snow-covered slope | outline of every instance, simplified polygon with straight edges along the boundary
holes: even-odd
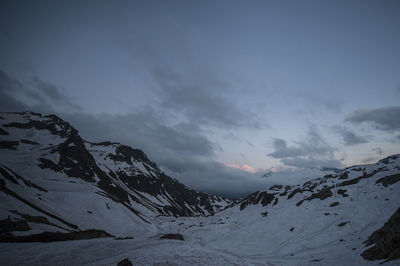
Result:
[[[379,254],[392,256],[393,260],[388,261],[384,265],[399,265],[400,261],[396,256],[395,247],[398,253],[400,232],[399,228],[400,182],[400,155],[395,155],[380,161],[376,164],[356,166],[345,169],[336,175],[329,175],[298,186],[274,186],[264,191],[260,191],[250,195],[235,205],[208,217],[173,217],[161,216],[154,219],[154,230],[135,235],[134,239],[119,241],[111,239],[102,239],[49,243],[24,243],[24,248],[18,243],[0,243],[0,260],[6,265],[19,265],[23,264],[36,265],[51,265],[63,263],[70,265],[115,265],[123,259],[127,258],[135,265],[346,265],[377,265],[386,259]],[[180,233],[185,241],[159,239],[165,233]],[[369,258],[379,258],[379,260],[367,260],[362,257]]]
[[[388,259],[385,265],[400,265],[400,155],[393,155],[374,164],[354,166],[307,182],[301,185],[275,185],[263,191],[258,191],[231,205],[222,199],[188,189],[177,181],[164,175],[146,156],[143,152],[117,143],[92,143],[82,140],[74,129],[57,117],[26,113],[22,114],[1,114],[0,126],[0,224],[8,217],[15,222],[12,234],[19,235],[47,231],[67,231],[93,228],[102,229],[112,234],[135,237],[127,240],[101,239],[47,243],[0,243],[0,264],[5,265],[115,265],[124,258],[129,258],[136,265],[376,265]],[[161,239],[162,234],[180,233],[185,241]],[[206,215],[215,212],[211,217]]]
[[[0,221],[10,216],[11,220],[26,220],[32,230],[17,232],[19,234],[29,234],[45,231],[64,231],[90,229],[90,228],[101,229],[113,234],[129,235],[144,230],[152,230],[151,220],[158,215],[173,216],[203,216],[212,214],[230,202],[225,199],[189,189],[174,179],[167,176],[140,150],[116,143],[91,143],[83,140],[75,129],[66,122],[54,115],[45,116],[29,112],[23,113],[0,113]]]
[[[231,208],[218,214],[233,219],[240,232],[229,237],[231,251],[238,253],[242,252],[244,242],[253,254],[262,254],[277,261],[288,260],[284,264],[294,264],[320,261],[325,265],[360,265],[369,264],[359,255],[368,248],[363,244],[373,232],[383,226],[388,219],[396,212],[400,205],[400,155],[393,155],[374,164],[350,167],[337,174],[328,175],[305,183],[303,185],[289,186],[275,185],[266,190],[253,193]],[[397,242],[400,238],[400,222],[398,218],[397,223]],[[399,241],[396,247],[400,247]]]

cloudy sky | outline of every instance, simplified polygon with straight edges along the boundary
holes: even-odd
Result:
[[[0,2],[0,110],[5,111],[31,110],[46,113],[56,113],[76,127],[84,138],[95,141],[114,140],[142,149],[166,172],[193,188],[226,195],[242,195],[265,186],[269,181],[261,175],[271,171],[291,171],[313,167],[339,167],[372,162],[400,151],[400,1],[379,1],[161,1],[4,1]]]

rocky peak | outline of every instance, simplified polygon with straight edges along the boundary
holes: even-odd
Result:
[[[134,149],[129,146],[118,144],[115,150],[115,154],[110,154],[106,157],[108,157],[113,160],[116,161],[126,162],[127,164],[132,165],[132,160],[145,163],[146,164],[154,168],[158,169],[157,165],[153,162],[149,160],[145,153],[142,150],[138,149]]]
[[[72,135],[77,135],[78,131],[69,124],[57,116],[53,114],[44,116],[40,114],[32,112],[11,112],[9,113],[1,113],[3,118],[3,116],[11,116],[11,120],[18,120],[18,122],[12,122],[4,124],[3,123],[3,127],[8,128],[12,128],[29,129],[34,128],[38,130],[48,130],[53,134],[65,138]],[[14,115],[15,119],[12,119]]]

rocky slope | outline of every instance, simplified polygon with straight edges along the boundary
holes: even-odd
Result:
[[[272,186],[268,190],[255,192],[225,211],[226,215],[244,217],[253,216],[264,217],[264,226],[269,226],[269,237],[276,237],[278,247],[281,240],[292,253],[300,252],[298,247],[314,249],[317,245],[323,247],[332,246],[341,251],[338,255],[348,254],[348,256],[360,255],[368,260],[394,260],[400,258],[400,218],[399,214],[400,198],[400,153],[378,161],[376,164],[360,165],[347,168],[336,174],[332,174],[307,182],[302,185],[289,186],[279,185]],[[281,231],[287,230],[288,236]],[[260,217],[254,224],[260,223]],[[275,229],[278,233],[274,232],[271,228]]]
[[[0,117],[0,235],[4,241],[11,242],[22,240],[35,241],[44,237],[46,241],[91,238],[95,240],[48,243],[24,243],[23,250],[20,243],[0,243],[0,265],[53,265],[62,262],[71,265],[114,265],[127,258],[135,265],[170,264],[233,265],[374,265],[383,262],[387,265],[398,265],[400,256],[399,228],[400,184],[400,155],[392,155],[373,164],[353,166],[298,185],[275,185],[263,191],[258,191],[239,201],[229,202],[223,199],[191,190],[163,173],[142,151],[114,142],[93,143],[83,140],[75,129],[56,116],[46,116],[30,113],[2,113]],[[120,236],[114,240],[110,235]]]
[[[55,115],[46,116],[29,112],[23,113],[0,113],[0,220],[26,221],[32,229],[18,232],[20,234],[39,233],[43,231],[70,231],[96,228],[115,234],[125,234],[146,228],[143,224],[150,224],[152,219],[157,216],[204,216],[212,214],[229,203],[226,199],[192,190],[162,172],[154,162],[150,161],[144,152],[118,143],[105,142],[101,143],[92,143],[82,139],[75,128]]]

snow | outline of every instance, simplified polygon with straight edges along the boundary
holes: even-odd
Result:
[[[377,265],[380,261],[371,262],[365,260],[359,255],[366,249],[363,244],[370,234],[382,226],[400,205],[400,181],[387,187],[375,183],[379,178],[400,172],[400,157],[385,163],[356,166],[345,169],[341,173],[348,172],[348,180],[384,167],[389,170],[380,172],[369,178],[361,179],[357,184],[331,188],[333,195],[324,200],[316,199],[303,202],[299,207],[295,204],[313,193],[307,192],[298,193],[291,199],[279,195],[283,190],[268,190],[279,198],[278,204],[263,207],[259,204],[249,205],[241,211],[239,204],[207,217],[158,217],[154,207],[177,205],[168,192],[155,196],[131,189],[118,179],[113,179],[112,187],[119,186],[130,193],[129,204],[151,223],[145,222],[123,205],[102,195],[102,191],[94,184],[37,166],[40,156],[55,162],[59,161],[59,153],[49,153],[52,148],[66,140],[45,130],[5,128],[11,135],[0,136],[0,140],[14,140],[27,139],[38,142],[42,145],[19,144],[16,151],[0,149],[0,163],[10,168],[24,178],[49,190],[45,192],[26,186],[20,178],[17,185],[5,179],[6,186],[36,206],[68,222],[78,225],[80,229],[99,229],[120,237],[135,237],[130,240],[116,240],[112,238],[48,243],[0,243],[0,265],[115,265],[124,258],[129,258],[134,265]],[[14,219],[22,218],[13,209],[22,214],[45,217],[58,227],[30,222],[31,231],[14,233],[20,235],[51,231],[62,231],[59,227],[70,229],[67,225],[27,205],[4,193],[0,193],[0,219],[5,219],[9,215]],[[86,146],[98,164],[106,173],[110,171],[141,172],[151,180],[157,169],[147,170],[142,162],[133,162],[133,166],[123,162],[116,162],[107,158],[108,153],[115,154],[116,143],[105,147],[85,142]],[[29,116],[2,114],[5,120],[0,120],[0,125],[15,121],[26,122]],[[179,233],[184,236],[185,241],[159,239],[162,234]],[[327,185],[334,185],[346,180],[326,179],[327,183],[317,184],[314,193]],[[215,203],[225,208],[229,202],[215,198]],[[301,181],[308,181],[318,176],[307,173]],[[338,188],[347,190],[348,198],[337,194]],[[400,265],[398,260],[389,262],[384,265]],[[331,208],[330,203],[338,201],[339,205]],[[343,222],[349,222],[341,228],[337,225]],[[195,208],[184,203],[189,210]],[[131,199],[136,196],[140,203]],[[35,115],[34,119],[45,119]],[[296,181],[300,180],[297,172]],[[297,187],[293,185],[290,192]],[[260,215],[267,212],[266,216]]]
[[[382,226],[400,204],[398,193],[400,189],[400,182],[388,187],[374,184],[383,174],[378,174],[353,185],[344,187],[349,195],[345,198],[336,194],[337,189],[331,189],[335,196],[322,200],[305,201],[299,208],[294,203],[307,195],[299,193],[288,201],[285,197],[280,197],[278,205],[272,206],[250,205],[240,212],[238,205],[208,217],[159,217],[152,220],[152,224],[140,225],[148,230],[140,232],[131,232],[132,240],[101,239],[52,243],[0,244],[0,260],[3,265],[51,265],[63,263],[70,265],[114,265],[124,258],[129,258],[134,265],[298,265],[375,265],[379,262],[368,262],[359,255],[365,248],[363,243],[371,233]],[[168,240],[160,240],[160,236],[167,233],[181,233],[186,241]],[[120,225],[124,227],[132,222],[127,222],[122,214],[113,212],[99,217],[100,221],[111,215],[122,221]],[[341,228],[336,226],[345,220],[350,222]],[[334,200],[341,203],[335,207],[328,207]],[[92,201],[91,210],[97,214],[95,202]],[[391,261],[385,265],[396,265],[400,261]],[[268,214],[265,218],[260,214],[268,210]],[[90,199],[76,198],[77,202]],[[110,201],[112,208],[119,208]],[[377,167],[369,166],[370,171]]]

